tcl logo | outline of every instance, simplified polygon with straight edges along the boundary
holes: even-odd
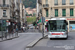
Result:
[[[63,33],[50,33],[53,35],[63,35]]]

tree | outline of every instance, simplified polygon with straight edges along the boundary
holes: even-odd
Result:
[[[26,9],[27,7],[36,8],[36,0],[23,0],[23,4],[25,5]]]
[[[33,26],[37,25],[36,24],[36,20],[34,23],[33,21]]]

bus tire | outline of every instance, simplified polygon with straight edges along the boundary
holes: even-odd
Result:
[[[50,38],[50,40],[53,40],[53,38]]]
[[[67,40],[67,38],[64,39]]]
[[[68,35],[65,39],[67,40],[68,39]]]

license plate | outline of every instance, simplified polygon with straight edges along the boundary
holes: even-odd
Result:
[[[59,36],[55,36],[55,38],[59,38]]]

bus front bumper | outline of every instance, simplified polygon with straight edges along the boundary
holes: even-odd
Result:
[[[65,35],[48,35],[48,38],[67,38],[69,36]]]

